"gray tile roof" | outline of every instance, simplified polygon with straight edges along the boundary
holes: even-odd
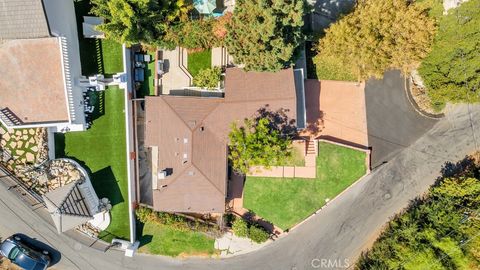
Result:
[[[33,38],[46,37],[50,36],[47,19],[44,10],[42,3],[42,0],[0,0],[0,39],[18,39]]]

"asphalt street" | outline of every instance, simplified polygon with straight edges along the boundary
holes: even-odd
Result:
[[[60,262],[52,269],[242,269],[343,269],[359,255],[364,247],[373,241],[378,233],[391,216],[406,206],[410,200],[425,192],[439,174],[441,167],[447,161],[457,161],[476,149],[474,138],[480,138],[480,106],[471,106],[470,111],[466,105],[447,109],[446,117],[438,122],[433,128],[409,147],[401,150],[395,158],[375,171],[330,203],[321,212],[294,231],[265,248],[255,252],[227,259],[177,259],[139,254],[132,258],[126,258],[120,251],[110,251],[104,253],[82,245],[72,240],[67,235],[58,235],[53,226],[39,217],[13,193],[2,186],[0,190],[0,230],[2,238],[16,232],[20,232],[44,242],[62,253]],[[329,262],[331,267],[321,267],[322,260]]]
[[[399,71],[390,71],[385,73],[383,79],[372,79],[367,82],[365,88],[365,94],[367,114],[367,124],[369,145],[372,149],[371,164],[373,169],[386,163],[400,151],[409,146],[423,135],[427,131],[433,127],[437,120],[425,117],[416,112],[408,100],[405,90],[405,78],[401,75]]]

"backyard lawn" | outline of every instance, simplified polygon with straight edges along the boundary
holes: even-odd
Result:
[[[87,76],[97,74],[103,74],[110,76],[116,73],[123,71],[123,66],[122,45],[113,41],[102,39],[96,39],[84,38],[82,34],[83,32],[82,26],[83,20],[83,16],[89,16],[89,12],[91,8],[90,0],[76,0],[74,2],[77,24],[77,30],[79,34],[79,40],[80,54],[82,70],[82,74]]]
[[[119,72],[123,72],[123,62],[122,45],[114,41],[109,40],[105,39],[100,40],[101,46],[101,51],[103,62],[103,74],[110,76]]]
[[[149,53],[152,60],[148,64],[145,69],[145,76],[144,81],[142,85],[140,96],[141,97],[142,97],[155,94],[154,87],[155,59],[155,55]]]
[[[194,77],[198,74],[200,70],[205,69],[211,68],[211,51],[210,49],[208,50],[204,50],[204,51],[188,53],[188,59],[187,63],[188,67],[187,68],[191,75]]]
[[[110,226],[100,235],[104,240],[109,241],[114,237],[128,239],[129,235],[128,204],[127,169],[126,159],[127,155],[126,150],[124,102],[124,92],[116,87],[111,87],[103,93],[100,93],[99,104],[95,107],[101,109],[94,114],[94,117],[99,117],[94,120],[91,128],[86,131],[80,132],[70,132],[65,134],[57,133],[55,136],[55,148],[56,157],[67,157],[75,159],[89,171],[92,182],[99,198],[106,197],[110,200],[113,207],[111,211],[112,220]]]
[[[360,151],[327,143],[321,142],[319,145],[319,154],[317,158],[317,176],[315,179],[285,178],[247,177],[244,189],[244,207],[250,210],[284,230],[290,228],[304,219],[323,206],[327,198],[332,199],[366,173],[365,153]]]
[[[207,236],[199,232],[189,231],[177,229],[170,226],[165,225],[152,222],[147,222],[143,228],[143,234],[140,238],[141,246],[139,250],[145,253],[171,256],[188,255],[213,255],[217,253],[217,251],[214,247],[214,239]]]

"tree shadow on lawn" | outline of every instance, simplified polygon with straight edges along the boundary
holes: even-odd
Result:
[[[71,159],[75,161],[86,170],[90,177],[91,182],[99,198],[105,197],[109,199],[112,206],[121,203],[125,201],[123,197],[117,180],[110,166],[104,168],[95,172],[94,172],[88,167],[84,161],[80,160],[75,157],[69,156],[68,153],[65,153],[65,134],[59,133],[55,133],[55,158],[66,158]]]
[[[94,107],[94,112],[89,115],[90,117],[90,123],[91,121],[94,125],[94,121],[104,115],[105,115],[105,91],[92,91],[88,94],[89,96],[91,105],[95,106]]]
[[[144,223],[137,221],[136,224],[136,230],[137,238],[140,243],[139,247],[145,246],[146,245],[152,242],[153,238],[153,235],[143,235],[143,232],[145,225]]]
[[[88,169],[91,179],[92,184],[99,198],[105,197],[109,199],[112,206],[121,203],[125,201],[122,195],[118,184],[118,180],[116,179],[110,166],[104,168],[93,173],[90,172],[90,169]],[[86,167],[83,163],[82,166]]]

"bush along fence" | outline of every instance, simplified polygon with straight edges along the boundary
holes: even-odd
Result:
[[[239,237],[248,238],[256,243],[264,243],[270,238],[271,234],[264,228],[258,224],[251,221],[247,221],[241,217],[232,215],[230,215],[229,219],[231,223],[231,227],[234,234]]]
[[[151,222],[173,227],[173,228],[184,231],[194,231],[203,233],[208,236],[215,238],[220,237],[223,233],[220,227],[216,224],[210,223],[198,218],[171,213],[163,212],[157,212],[147,207],[143,206],[139,206],[135,211],[138,222],[144,223]]]

